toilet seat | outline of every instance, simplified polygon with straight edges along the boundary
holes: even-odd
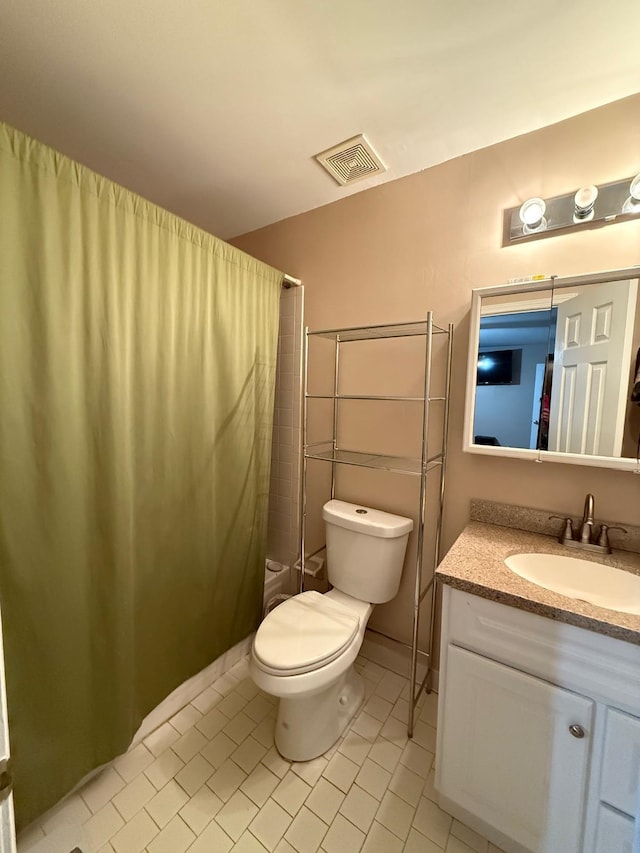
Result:
[[[290,598],[271,612],[260,626],[255,637],[253,649],[255,660],[263,671],[271,674],[284,676],[297,675],[315,670],[337,659],[351,643],[358,632],[360,620],[356,613],[315,591],[308,591]]]

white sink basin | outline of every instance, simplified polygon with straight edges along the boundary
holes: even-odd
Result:
[[[550,554],[529,553],[513,555],[505,559],[505,563],[509,569],[523,578],[540,586],[568,597],[617,611],[631,614],[640,615],[640,577],[628,572],[605,565],[577,558]]]

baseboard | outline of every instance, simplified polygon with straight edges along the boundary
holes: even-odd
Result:
[[[254,634],[251,634],[223,654],[201,671],[180,685],[145,718],[135,735],[129,748],[133,748],[161,725],[170,719],[179,711],[193,700],[214,681],[223,675],[245,656],[250,652]]]
[[[402,643],[367,629],[360,652],[362,656],[404,677],[408,678],[410,674],[411,658],[411,650]],[[426,667],[418,657],[417,679],[420,684],[426,673]],[[432,670],[432,689],[438,693],[439,675],[438,670]]]

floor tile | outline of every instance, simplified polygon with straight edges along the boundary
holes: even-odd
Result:
[[[311,791],[310,786],[291,771],[281,780],[278,786],[274,791],[272,798],[288,812],[294,817]]]
[[[376,820],[382,824],[395,835],[404,841],[408,835],[414,815],[415,809],[391,792],[387,791],[384,796],[377,813]]]
[[[197,754],[194,758],[183,767],[175,776],[175,780],[191,797],[195,794],[215,772],[214,768],[201,754]]]
[[[228,758],[206,783],[223,802],[227,802],[244,781],[248,775],[232,761]]]
[[[328,825],[307,808],[303,806],[296,816],[285,834],[285,840],[299,853],[316,853],[328,829]]]
[[[216,770],[221,766],[237,748],[237,744],[221,731],[200,751],[202,755]]]
[[[90,810],[94,814],[101,809],[120,791],[125,787],[125,782],[111,766],[102,771],[80,790],[80,795]]]
[[[124,821],[111,802],[109,802],[99,811],[95,814],[83,825],[90,843],[93,849],[97,849],[110,840],[124,825]]]
[[[383,675],[375,690],[375,694],[380,696],[390,702],[395,703],[405,687],[407,680],[401,676],[387,670]]]
[[[269,770],[263,764],[259,764],[245,780],[239,788],[260,808],[262,807],[278,785],[280,780]]]
[[[378,822],[374,822],[368,833],[362,849],[362,853],[402,853],[403,849],[403,842]]]
[[[226,673],[215,681],[211,686],[219,693],[223,696],[225,696],[235,689],[239,683],[238,679],[234,678],[230,673]]]
[[[245,830],[245,831],[234,845],[232,849],[232,853],[265,853],[265,848],[252,834],[249,830]]]
[[[291,763],[281,757],[274,746],[268,752],[262,760],[262,763],[270,769],[274,774],[280,778],[283,778],[290,769]]]
[[[265,804],[250,824],[249,829],[268,851],[274,851],[278,845],[292,821],[291,815],[274,801],[270,799]]]
[[[425,723],[418,721],[414,727],[413,739],[414,743],[431,752],[435,753],[436,747],[436,729]]]
[[[248,700],[250,700],[257,696],[260,692],[255,683],[250,676],[248,676],[240,681],[235,690],[243,697]]]
[[[411,771],[408,767],[400,764],[396,769],[388,789],[397,795],[411,806],[416,807],[419,803],[424,785],[424,779]]]
[[[217,709],[217,707],[213,707],[208,713],[201,717],[199,721],[195,724],[197,729],[209,740],[213,739],[215,735],[223,729],[229,722],[228,718]]]
[[[18,836],[18,853],[29,853],[29,850],[38,842],[44,838],[44,831],[38,823],[34,823],[20,832]],[[87,816],[90,817],[90,813],[87,809]]]
[[[383,723],[379,720],[364,711],[362,711],[358,716],[351,727],[351,731],[355,732],[370,741],[374,741],[378,735],[382,727]]]
[[[340,808],[340,813],[352,823],[366,834],[373,823],[374,817],[380,804],[375,798],[365,791],[354,784],[349,791],[344,800]]]
[[[364,669],[362,674],[368,679],[374,681],[376,684],[380,682],[387,670],[374,662],[366,659],[364,659]]]
[[[306,800],[305,805],[323,820],[325,823],[330,824],[333,820],[338,812],[345,798],[345,794],[325,779],[321,778],[316,784]]]
[[[322,775],[328,764],[327,759],[322,756],[305,762],[299,762],[292,764],[291,769],[301,778],[311,786],[315,785],[318,780]]]
[[[409,741],[403,751],[399,762],[403,765],[406,766],[415,773],[426,779],[432,766],[434,757],[433,753],[426,750],[412,741]]]
[[[370,742],[357,733],[350,731],[345,737],[339,748],[339,752],[346,756],[350,760],[356,764],[361,766],[372,747]]]
[[[296,853],[295,849],[283,838],[275,849],[275,853]]]
[[[474,853],[473,849],[463,842],[451,834],[447,841],[446,847],[445,849],[446,853]]]
[[[379,801],[381,801],[387,789],[393,775],[370,759],[366,759],[355,780],[356,784],[365,790]]]
[[[145,810],[143,810],[135,815],[121,830],[112,837],[111,843],[116,853],[141,853],[145,848],[159,832],[158,828],[151,819]]]
[[[184,767],[184,763],[170,748],[157,758],[144,772],[147,777],[158,791],[162,788]]]
[[[258,808],[247,796],[240,791],[236,791],[225,805],[216,816],[215,820],[230,837],[235,841],[237,841],[258,813]]]
[[[247,704],[247,699],[238,693],[234,691],[226,696],[216,707],[221,712],[229,719],[233,719]]]
[[[393,743],[401,749],[404,749],[409,740],[407,730],[407,725],[403,722],[393,717],[389,716],[383,726],[380,733],[383,738]]]
[[[184,853],[196,837],[192,831],[179,816],[175,816],[170,822],[148,845],[148,853]]]
[[[419,713],[419,720],[436,728],[437,724],[438,693],[432,693],[425,696],[425,702]]]
[[[252,772],[269,750],[252,736],[248,736],[231,755],[231,759],[248,774]]]
[[[157,757],[163,753],[177,741],[180,737],[180,733],[176,730],[167,722],[154,731],[144,740],[144,744],[153,755]]]
[[[403,698],[397,700],[392,709],[389,715],[404,723],[406,725],[408,723],[409,707],[409,702]]]
[[[447,841],[452,823],[452,818],[437,806],[437,804],[423,797],[418,806],[413,823],[416,829],[428,838],[443,848]]]
[[[360,830],[339,814],[338,814],[329,829],[322,843],[322,848],[328,853],[358,853],[362,848],[365,838],[365,834]]]
[[[404,853],[443,853],[443,848],[437,845],[432,841],[428,839],[412,827],[404,847]]]
[[[252,736],[269,749],[274,743],[274,737],[275,721],[269,717],[260,722],[252,732]]]
[[[39,822],[44,832],[50,833],[57,827],[68,823],[83,824],[91,818],[91,812],[87,805],[79,794],[75,794],[68,797],[60,804],[43,815]]]
[[[256,722],[241,711],[224,727],[223,732],[237,744],[240,744],[253,730],[256,726]]]
[[[364,712],[383,722],[385,721],[393,709],[393,704],[374,693],[365,704],[363,708]]]
[[[423,796],[430,800],[434,802],[438,802],[438,797],[437,792],[435,788],[435,772],[433,768],[427,777],[423,790]]]
[[[186,732],[200,720],[202,716],[201,712],[193,705],[187,705],[171,718],[170,723],[179,733],[183,734]]]
[[[153,754],[142,742],[131,750],[115,759],[113,763],[114,768],[127,784],[137,776],[150,766],[154,762],[155,758]]]
[[[175,780],[172,780],[154,796],[145,807],[147,811],[160,828],[164,828],[180,809],[184,806],[188,799],[188,796]]]
[[[207,714],[216,704],[222,700],[223,696],[210,686],[203,691],[191,703],[203,714]]]
[[[323,774],[324,777],[346,794],[359,772],[359,766],[338,752],[329,762]]]
[[[475,831],[466,825],[455,819],[454,818],[451,828],[451,835],[463,842],[469,847],[477,853],[487,853],[489,842],[483,837]]]
[[[189,853],[229,853],[233,846],[233,841],[214,820],[210,822],[189,849]]]
[[[259,723],[268,716],[272,709],[272,705],[261,695],[256,695],[245,707],[243,712],[257,723]]]
[[[369,753],[369,758],[376,763],[390,772],[393,772],[400,760],[403,751],[398,747],[390,742],[379,738],[372,746]]]
[[[156,795],[157,791],[145,775],[139,775],[114,797],[112,801],[115,806],[126,822],[129,820],[146,805],[146,803]]]
[[[200,790],[195,793],[183,807],[179,813],[181,817],[195,834],[199,835],[208,824],[222,808],[223,804],[222,800],[205,784]]]
[[[207,740],[201,732],[195,728],[191,728],[176,741],[172,746],[173,751],[180,757],[183,762],[187,763],[199,752],[207,745]]]

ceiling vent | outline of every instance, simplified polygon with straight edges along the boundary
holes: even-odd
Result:
[[[317,155],[316,159],[331,175],[340,185],[347,185],[361,179],[374,176],[383,173],[387,168],[363,135],[358,135],[343,142]]]

